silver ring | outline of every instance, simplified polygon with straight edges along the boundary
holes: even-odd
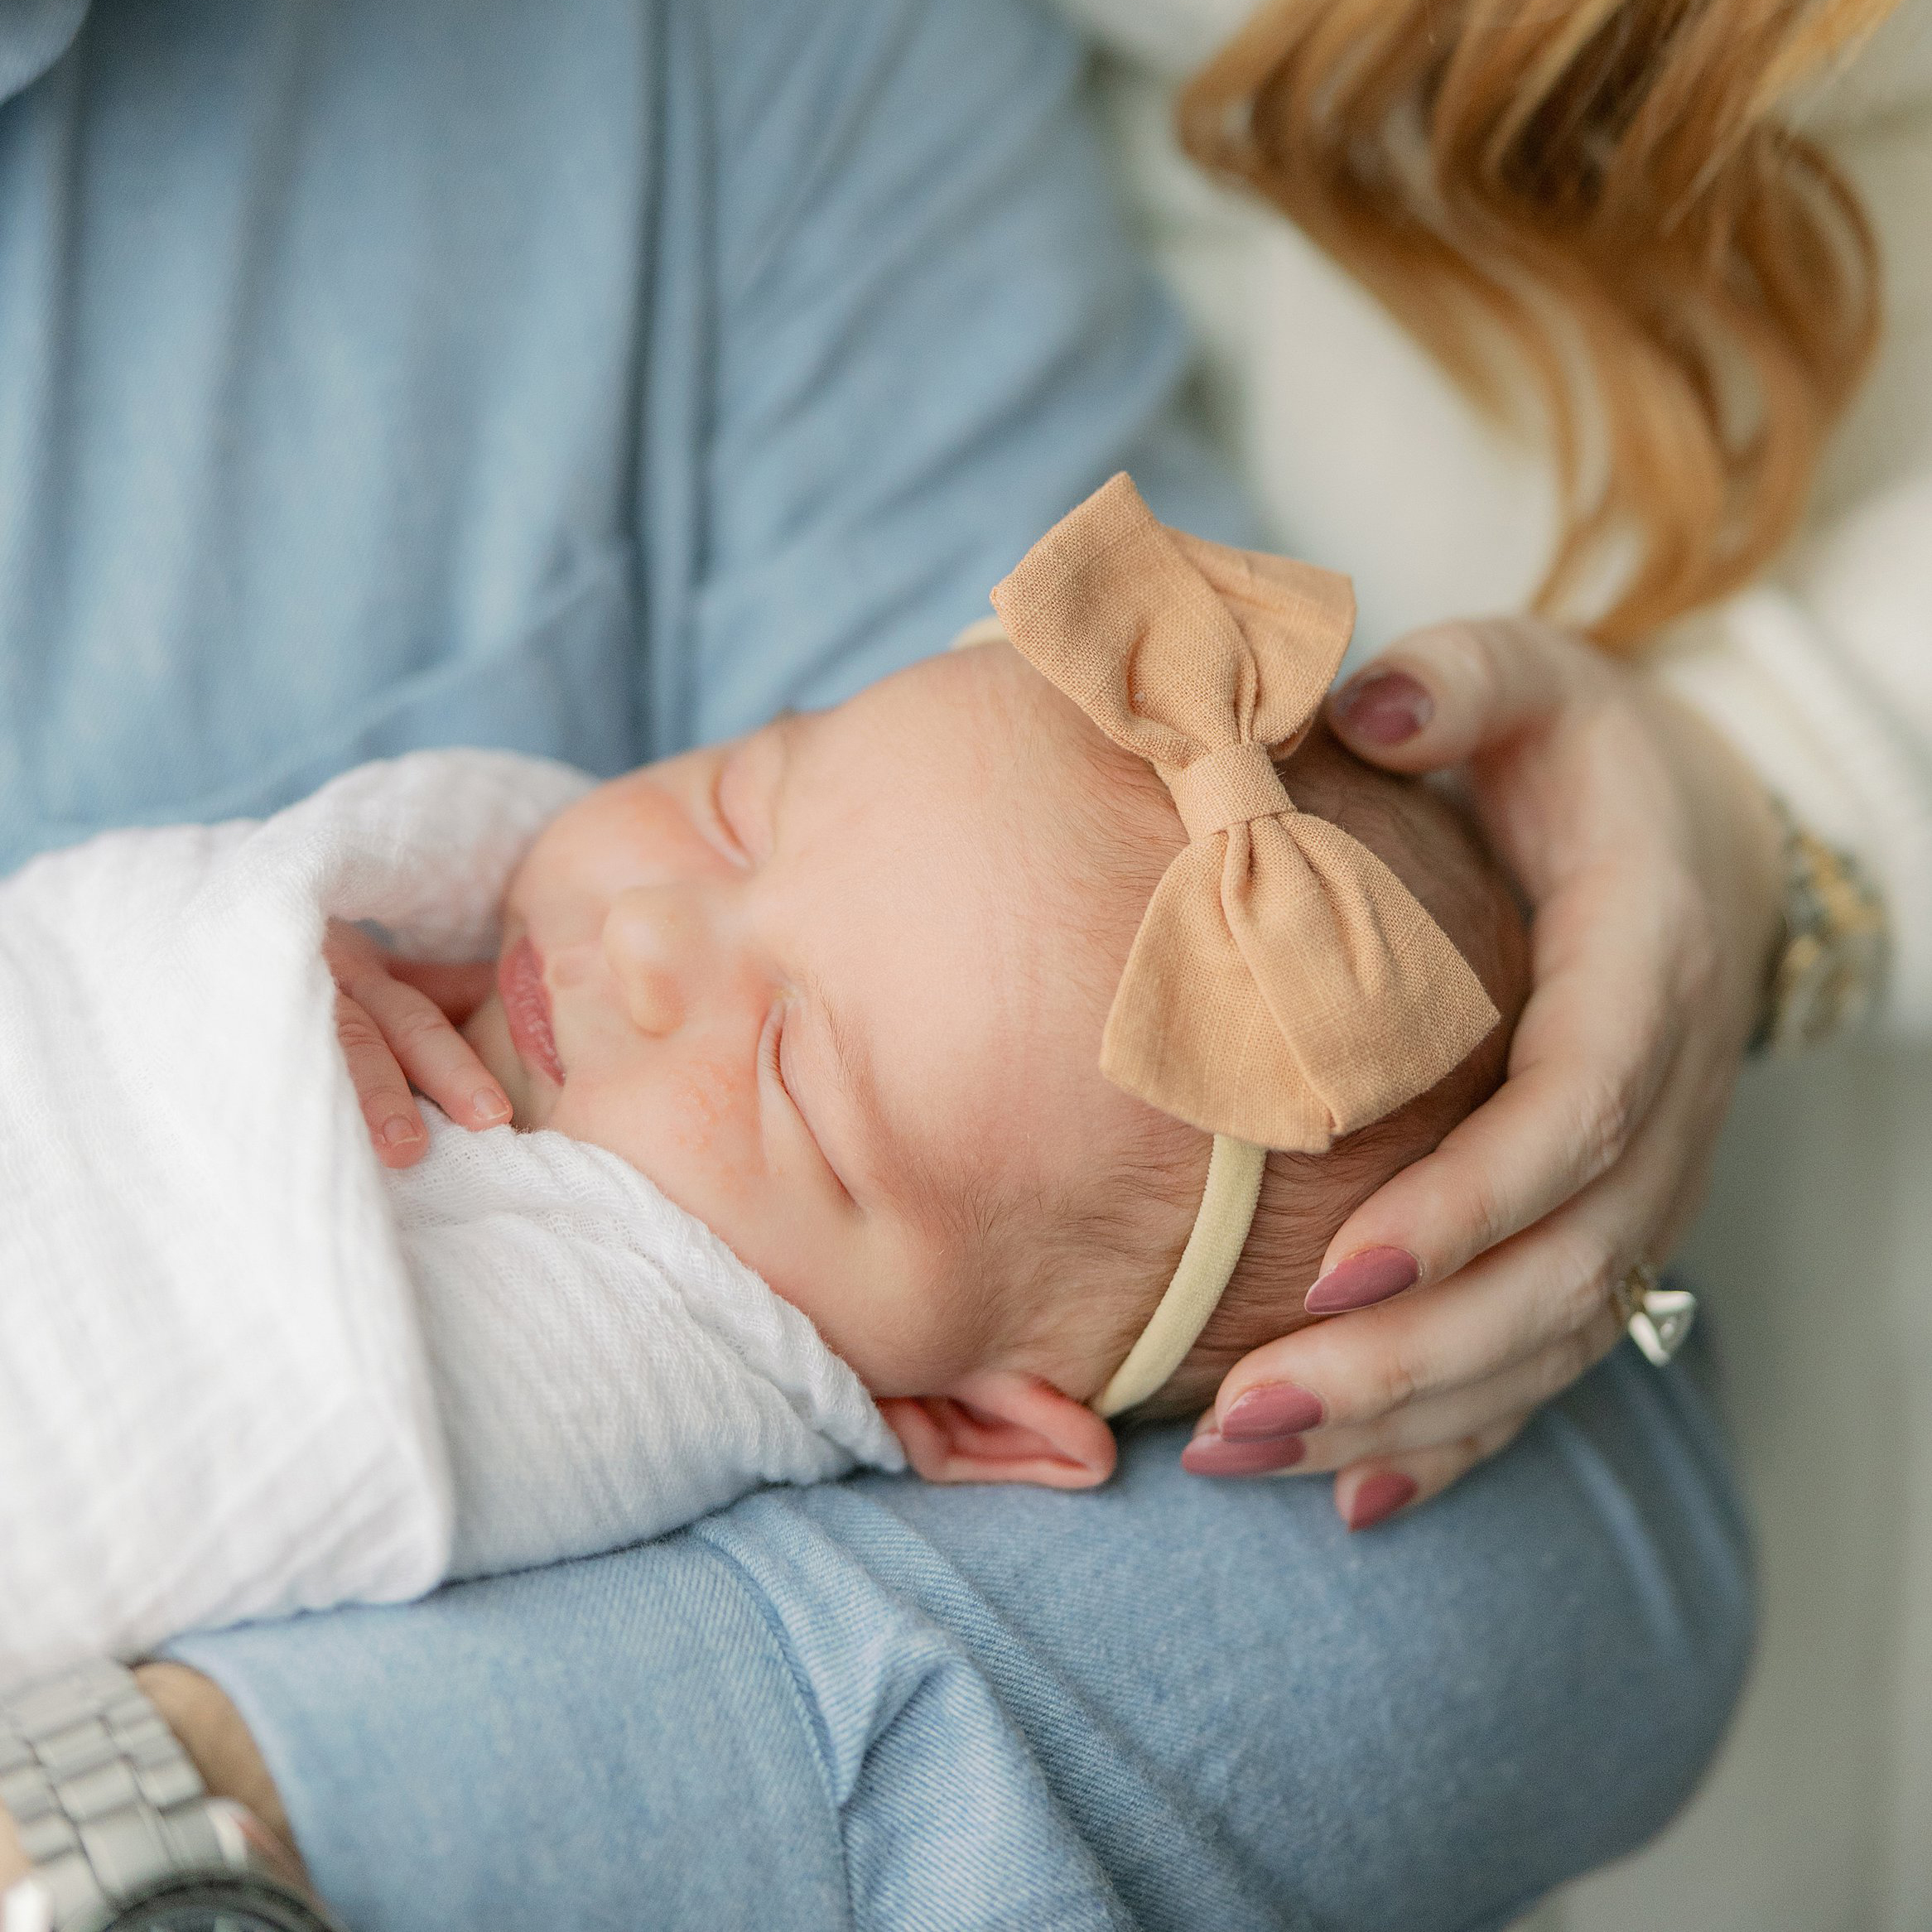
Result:
[[[1632,1267],[1613,1290],[1612,1300],[1629,1335],[1650,1362],[1660,1369],[1667,1365],[1679,1351],[1694,1325],[1698,1304],[1695,1294],[1686,1289],[1662,1288],[1657,1270],[1645,1261]]]

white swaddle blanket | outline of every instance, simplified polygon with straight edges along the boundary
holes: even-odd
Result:
[[[388,1175],[374,1157],[333,1031],[333,989],[319,952],[327,918],[378,921],[420,956],[475,957],[490,950],[503,889],[537,829],[588,783],[566,768],[507,754],[449,751],[359,768],[267,821],[115,833],[37,860],[0,884],[0,1689],[85,1655],[136,1654],[178,1632],[344,1602],[406,1599],[444,1579],[582,1554],[662,1533],[764,1482],[818,1481],[861,1462],[899,1467],[899,1448],[858,1380],[797,1312],[620,1159],[554,1134],[466,1133],[434,1116],[432,1149],[416,1169]]]

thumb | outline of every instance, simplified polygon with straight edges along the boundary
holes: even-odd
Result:
[[[1357,756],[1391,770],[1415,774],[1459,764],[1546,720],[1568,701],[1594,691],[1607,672],[1593,648],[1539,619],[1505,618],[1451,623],[1412,632],[1349,679],[1329,699],[1327,718],[1337,735]]]

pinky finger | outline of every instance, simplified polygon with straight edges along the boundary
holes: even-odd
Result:
[[[1527,1409],[1492,1423],[1453,1441],[1391,1456],[1371,1458],[1351,1465],[1336,1476],[1334,1495],[1337,1512],[1351,1531],[1370,1529],[1440,1494],[1477,1464],[1500,1452],[1515,1438],[1534,1411]]]

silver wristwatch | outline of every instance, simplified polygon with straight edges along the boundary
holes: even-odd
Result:
[[[104,1661],[75,1668],[0,1702],[0,1801],[33,1868],[0,1898],[0,1932],[342,1932],[308,1896],[274,1840],[241,1804],[210,1797],[186,1752],[125,1667]]]

